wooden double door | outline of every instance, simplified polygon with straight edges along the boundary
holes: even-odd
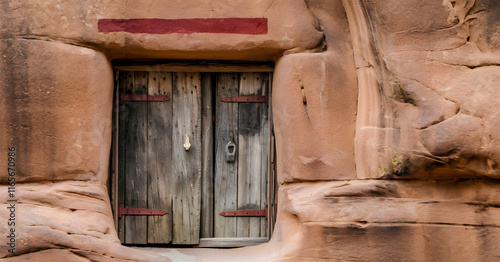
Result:
[[[118,98],[120,102],[117,124],[118,128],[118,204],[113,211],[120,213],[118,220],[118,233],[123,244],[163,244],[198,245],[200,238],[233,238],[266,237],[268,233],[267,217],[226,217],[219,214],[224,211],[245,210],[261,210],[267,208],[269,141],[270,134],[269,107],[267,101],[230,103],[221,101],[224,97],[257,96],[267,99],[270,92],[270,73],[218,73],[119,71],[118,76]],[[154,209],[167,211],[166,215],[144,215],[122,214],[128,208]]]

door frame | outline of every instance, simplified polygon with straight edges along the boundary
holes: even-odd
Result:
[[[119,92],[118,75],[119,71],[177,72],[224,73],[266,72],[274,72],[274,63],[270,62],[226,61],[189,61],[185,60],[167,61],[144,61],[114,60],[112,64],[115,74],[115,85],[113,107],[113,117],[112,140],[108,186],[115,225],[115,229],[118,231],[118,145],[118,137],[119,99]],[[251,238],[247,239],[227,238],[200,238],[200,243],[199,247],[239,247],[249,245],[253,245],[265,242],[271,238],[276,220],[277,208],[277,193],[276,166],[275,161],[276,157],[275,142],[272,107],[272,85],[270,83],[269,98],[269,105],[268,109],[270,128],[269,136],[268,179],[267,197],[268,205],[268,214],[267,239],[261,239]],[[271,73],[269,81],[273,82]]]

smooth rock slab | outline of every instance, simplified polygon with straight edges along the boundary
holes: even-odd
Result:
[[[0,139],[0,154],[7,157],[7,148],[16,147],[16,181],[94,180],[98,183],[105,183],[108,175],[108,162],[111,138],[111,120],[113,89],[112,69],[105,55],[91,49],[49,41],[29,40],[0,40],[1,59],[0,64],[0,97],[4,100],[0,103],[1,119],[0,131],[3,135]],[[7,161],[0,161],[0,168],[7,170]],[[7,181],[7,173],[0,173],[0,181]]]

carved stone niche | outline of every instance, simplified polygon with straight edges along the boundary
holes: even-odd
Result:
[[[390,0],[192,1],[65,1],[5,1],[0,9],[0,93],[0,154],[5,158],[0,163],[0,201],[7,207],[15,204],[15,212],[0,212],[0,231],[6,235],[15,234],[15,248],[0,244],[0,256],[8,261],[38,260],[95,261],[175,261],[181,257],[212,261],[315,261],[319,260],[398,261],[498,261],[500,186],[498,182],[500,154],[499,112],[500,98],[496,88],[500,79],[499,6],[495,0],[405,1]],[[201,249],[141,249],[122,246],[117,237],[106,183],[109,173],[114,75],[110,62],[115,59],[168,59],[274,61],[273,86],[273,118],[276,138],[277,194],[277,222],[271,241],[258,246],[223,250]],[[158,34],[99,31],[99,19],[197,19],[198,18],[267,18],[267,34],[179,33]],[[15,192],[10,184],[15,173]],[[16,224],[8,224],[13,215]]]

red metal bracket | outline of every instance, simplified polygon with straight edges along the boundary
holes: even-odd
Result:
[[[118,209],[118,216],[120,219],[122,215],[164,215],[168,213],[167,211],[156,209],[133,208],[124,208],[124,207],[120,205]]]
[[[264,95],[266,96],[241,96],[227,97],[221,98],[221,101],[224,102],[233,103],[237,102],[254,103],[266,103],[267,106],[268,104],[268,95]]]
[[[159,102],[170,101],[170,98],[167,96],[156,95],[136,94],[121,94],[120,97],[120,103],[123,103],[123,101],[140,101],[155,102]]]
[[[266,208],[267,209],[255,210],[246,210],[226,211],[222,212],[219,214],[225,217],[265,217],[267,218],[268,213],[268,209]]]

